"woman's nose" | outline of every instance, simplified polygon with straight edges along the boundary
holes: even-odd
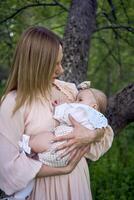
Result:
[[[59,75],[63,74],[64,70],[61,64],[60,64],[57,69],[56,72],[57,75]]]
[[[60,67],[60,74],[63,74],[64,72],[64,70],[61,64]]]

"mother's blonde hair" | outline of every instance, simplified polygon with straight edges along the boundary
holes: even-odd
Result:
[[[12,65],[11,72],[8,79],[4,97],[6,97],[6,96],[10,91],[15,90],[17,91],[16,106],[15,105],[14,112],[15,112],[27,101],[30,103],[35,99],[38,93],[42,95],[42,96],[46,96],[46,92],[49,91],[50,87],[50,83],[53,75],[56,64],[60,44],[62,44],[61,41],[58,36],[49,30],[43,27],[31,27],[24,32],[21,37],[20,40],[17,45],[14,56]]]

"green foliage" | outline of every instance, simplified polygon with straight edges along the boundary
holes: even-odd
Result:
[[[133,132],[134,128],[134,124],[133,124],[129,126],[114,140],[112,147],[101,159],[96,162],[91,162],[90,166],[89,167],[90,171],[91,181],[92,192],[95,200],[117,200],[115,199],[122,200],[133,200],[134,194],[134,169],[133,171],[134,163],[134,149],[133,144],[134,136]]]
[[[4,89],[4,85],[0,85],[0,96],[2,94]]]
[[[134,17],[134,13],[132,3],[134,2],[130,1],[118,1],[116,0],[112,1],[114,5],[112,10],[108,2],[111,1],[106,1],[98,0],[97,21],[97,31],[93,34],[90,52],[90,59],[88,75],[89,80],[92,80],[93,86],[101,89],[107,93],[107,95],[111,95],[117,91],[124,87],[129,83],[133,81],[134,73],[134,69],[133,65],[134,61],[133,53],[134,47],[134,38],[133,36],[134,30],[132,22]],[[102,29],[100,32],[101,27],[105,27],[108,29]],[[119,27],[115,29],[107,27]],[[124,28],[124,26],[132,28]],[[120,3],[123,2],[123,4]]]
[[[68,13],[67,10],[58,5],[56,6],[52,5],[53,1],[47,0],[49,1],[36,1],[32,0],[28,1],[26,0],[22,1],[12,0],[3,0],[5,1],[1,1],[0,12],[0,68],[8,68],[11,66],[12,56],[18,39],[23,31],[30,26],[44,26],[54,31],[62,37],[63,35]],[[64,7],[68,9],[70,4],[70,0],[63,0],[59,1]],[[5,19],[9,18],[7,21],[3,22]],[[14,17],[10,17],[15,13]],[[21,10],[21,12],[18,11]],[[38,6],[33,6],[36,5]]]

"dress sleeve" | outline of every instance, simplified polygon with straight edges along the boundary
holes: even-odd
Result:
[[[35,178],[36,175],[39,171],[42,165],[41,162],[32,159],[27,157],[25,153],[20,153],[19,151],[19,147],[18,143],[20,139],[21,135],[24,130],[24,126],[22,113],[18,110],[14,116],[12,116],[12,112],[14,105],[14,96],[8,95],[2,104],[0,108],[0,145],[1,149],[0,150],[0,164],[1,162],[0,171],[0,187],[6,194],[10,195],[20,190],[26,186],[31,180]]]
[[[78,91],[76,85],[73,83],[65,82],[65,86],[64,84],[65,89],[69,91],[74,97],[74,99],[75,99],[78,93]]]
[[[103,137],[102,138],[100,142],[95,142],[91,143],[89,152],[85,155],[85,157],[93,161],[96,161],[97,160],[109,150],[111,146],[113,141],[114,135],[112,128],[109,125],[106,129],[105,127],[105,132]]]
[[[56,79],[56,83],[61,90],[68,98],[69,99],[74,101],[76,98],[77,93],[78,95],[78,91],[75,84],[73,83],[63,81],[57,80]]]

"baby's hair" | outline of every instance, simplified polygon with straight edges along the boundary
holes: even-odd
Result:
[[[107,106],[107,96],[100,90],[93,88],[89,88],[90,92],[91,91],[95,98],[99,108],[98,108],[100,112],[105,113]]]

